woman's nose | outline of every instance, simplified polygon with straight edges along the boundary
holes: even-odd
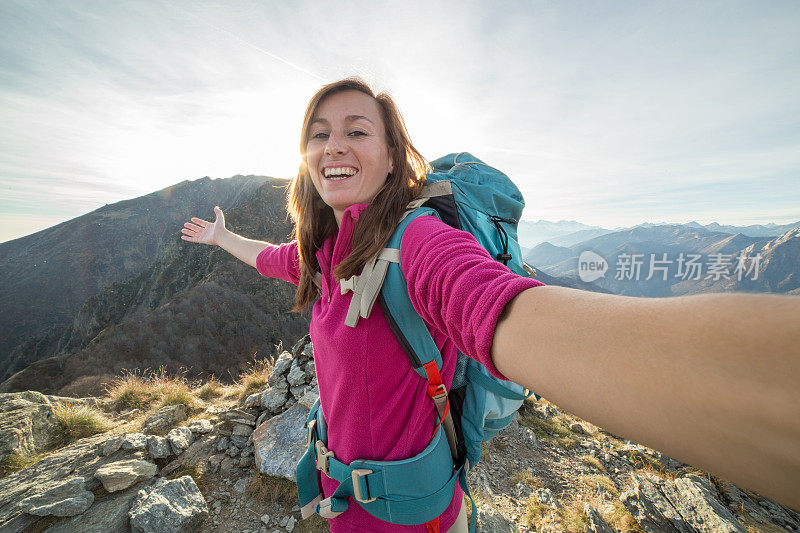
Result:
[[[327,142],[325,146],[325,153],[329,155],[335,153],[344,153],[346,147],[341,143],[340,143],[336,135],[330,134]]]

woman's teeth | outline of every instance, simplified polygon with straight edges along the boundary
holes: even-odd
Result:
[[[348,178],[356,174],[358,172],[354,169],[350,168],[343,168],[339,169],[326,169],[324,172],[325,177],[330,180],[337,181],[343,180]]]

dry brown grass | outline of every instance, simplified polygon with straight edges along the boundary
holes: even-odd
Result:
[[[38,461],[41,456],[35,455],[22,454],[16,453],[12,453],[0,462],[0,479],[15,473]]]
[[[184,374],[168,375],[162,367],[158,371],[146,370],[141,373],[137,371],[125,371],[106,386],[106,395],[118,410],[135,408],[146,409],[153,407],[158,408],[169,405],[182,404],[186,405],[188,409],[195,409],[199,406],[200,402],[193,392],[193,384],[186,379]]]
[[[542,480],[536,477],[530,469],[526,469],[516,473],[511,476],[510,481],[513,487],[517,485],[517,484],[521,482],[525,484],[529,487],[533,489],[543,488]]]
[[[248,396],[257,392],[267,387],[267,380],[274,367],[273,363],[267,359],[251,360],[247,365],[246,369],[241,373],[236,381],[234,391],[237,396],[239,401],[245,400]]]
[[[581,457],[581,461],[590,466],[602,472],[606,471],[605,467],[602,464],[597,458],[589,454],[586,454]]]
[[[204,401],[208,401],[221,396],[224,394],[224,386],[218,379],[212,376],[212,378],[204,383],[196,391],[197,397]]]
[[[108,431],[113,427],[113,423],[100,411],[94,408],[82,404],[71,405],[57,404],[53,410],[57,424],[58,445],[63,446],[82,438]]]

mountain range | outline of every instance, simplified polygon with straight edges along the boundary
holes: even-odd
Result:
[[[522,220],[519,224],[518,237],[520,243],[523,248],[530,249],[544,242],[563,247],[568,247],[607,234],[640,227],[648,228],[658,226],[674,225],[689,228],[701,228],[715,233],[740,234],[751,237],[776,237],[799,225],[800,221],[789,224],[780,225],[773,223],[762,225],[735,226],[731,225],[721,225],[716,222],[704,225],[693,221],[685,224],[653,223],[644,223],[634,226],[609,229],[597,226],[590,226],[574,221],[563,221],[553,222],[541,220],[535,222]]]
[[[612,293],[633,296],[659,297],[725,291],[800,294],[800,224],[775,237],[753,237],[739,233],[733,234],[711,231],[699,225],[641,225],[633,228],[609,233],[569,246],[557,246],[547,242],[538,245],[525,254],[525,260],[551,275],[569,278],[580,277],[579,259],[585,262],[581,255],[591,252],[605,261],[608,270],[602,277],[592,280],[594,284]],[[741,268],[737,269],[741,257]]]

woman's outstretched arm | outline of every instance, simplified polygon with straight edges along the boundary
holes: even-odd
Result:
[[[256,259],[261,251],[271,245],[266,242],[244,238],[226,229],[224,215],[219,206],[214,207],[216,217],[215,221],[211,222],[195,217],[185,224],[181,231],[181,238],[187,241],[219,246],[250,266],[257,268]]]
[[[800,509],[800,296],[725,293],[666,298],[639,298],[602,294],[554,286],[526,289],[507,305],[497,324],[491,352],[494,364],[505,376],[591,423],[770,497],[793,508]]]

